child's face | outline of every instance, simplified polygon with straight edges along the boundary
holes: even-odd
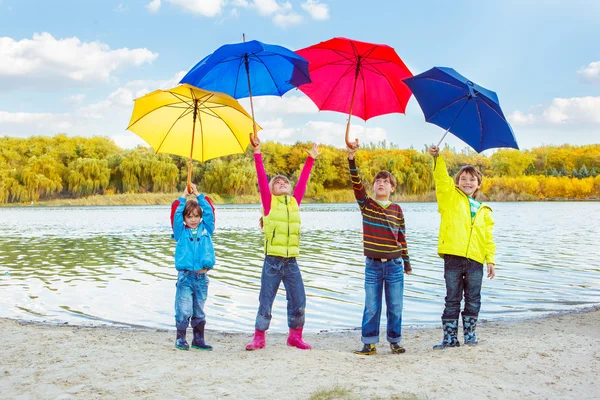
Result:
[[[201,218],[200,214],[196,211],[192,211],[189,215],[185,216],[184,217],[184,221],[187,226],[193,229],[197,228],[200,222],[201,222]]]
[[[276,196],[282,195],[291,193],[290,192],[290,182],[284,179],[277,179],[273,182],[272,189],[272,194]]]
[[[375,198],[378,200],[382,200],[387,201],[394,189],[389,179],[390,178],[380,178],[376,179],[373,185],[373,190],[375,194]]]
[[[467,172],[463,172],[459,177],[458,187],[466,194],[471,197],[475,192],[475,191],[479,189],[481,185],[478,181],[477,177]]]

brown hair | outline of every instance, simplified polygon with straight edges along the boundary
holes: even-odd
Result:
[[[460,176],[466,173],[476,177],[478,182],[478,186],[481,186],[483,178],[483,176],[481,172],[475,167],[470,165],[464,165],[458,172],[455,176],[454,179],[456,186],[458,186],[460,178]],[[479,188],[473,193],[472,198],[477,198],[477,196],[479,192]]]
[[[384,170],[385,171],[382,171],[378,172],[373,181],[373,185],[378,179],[388,179],[393,188],[397,188],[397,181],[393,175],[389,172]]]
[[[190,201],[186,201],[186,204],[183,211],[184,218],[186,217],[190,217],[192,213],[197,212],[201,219],[203,214],[202,209],[199,204],[196,200],[188,200]]]

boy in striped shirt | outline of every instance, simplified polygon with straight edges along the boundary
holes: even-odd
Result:
[[[363,344],[363,348],[354,352],[360,355],[371,355],[376,353],[376,344],[379,340],[380,321],[382,306],[382,294],[384,289],[387,309],[387,337],[392,353],[397,354],[404,353],[405,349],[400,345],[401,339],[402,309],[403,305],[404,275],[412,272],[406,241],[404,217],[400,206],[390,201],[390,196],[396,188],[396,179],[387,171],[380,171],[375,177],[373,184],[374,198],[369,197],[360,178],[354,157],[359,145],[357,141],[347,146],[350,174],[355,196],[361,211],[363,224],[363,245],[366,258],[365,279],[365,306],[363,315],[361,340]]]

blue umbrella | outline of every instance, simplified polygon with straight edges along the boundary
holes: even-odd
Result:
[[[254,112],[252,100],[252,96],[263,95],[282,95],[293,88],[303,84],[311,82],[308,67],[308,61],[294,52],[281,46],[266,44],[255,40],[246,42],[244,37],[244,42],[240,43],[224,45],[203,59],[190,70],[179,83],[187,83],[203,89],[227,93],[236,99],[250,97],[252,116],[254,121]],[[254,124],[254,136],[256,136],[256,125]]]
[[[415,96],[425,116],[426,121],[447,129],[439,143],[438,148],[448,131],[449,131],[479,152],[490,148],[507,147],[519,149],[514,134],[501,109],[497,94],[472,82],[451,68],[443,67],[435,67],[427,71],[404,80]]]

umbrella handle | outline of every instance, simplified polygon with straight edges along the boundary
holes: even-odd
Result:
[[[349,115],[348,119],[347,128],[346,126],[345,140],[347,147],[352,148],[354,145],[354,143],[358,143],[358,139],[354,139],[356,140],[354,142],[350,142],[349,139],[350,125],[350,121],[351,115]]]

